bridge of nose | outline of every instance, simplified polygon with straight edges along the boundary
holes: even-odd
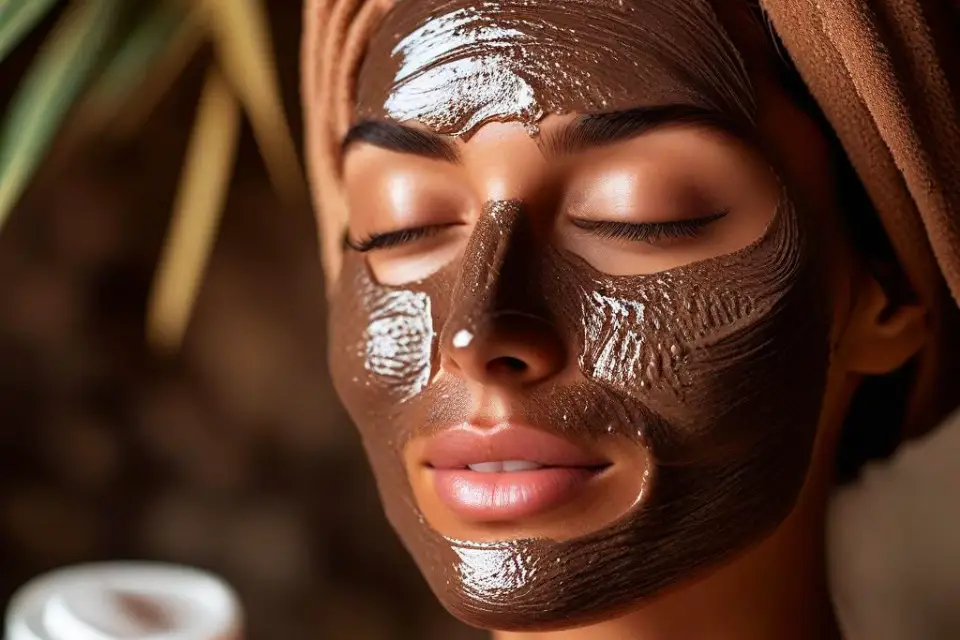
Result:
[[[536,136],[530,134],[522,124],[515,122],[491,122],[482,127],[462,145],[463,163],[480,201],[526,201],[531,199],[543,185],[549,165],[537,142]]]

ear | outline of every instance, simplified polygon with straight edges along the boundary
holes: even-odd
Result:
[[[897,370],[919,351],[929,337],[926,308],[918,303],[898,304],[891,301],[889,296],[875,278],[867,276],[860,280],[853,307],[848,317],[838,345],[838,352],[849,371],[867,375],[881,375]]]

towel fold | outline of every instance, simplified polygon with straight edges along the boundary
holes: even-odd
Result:
[[[960,127],[958,91],[960,56],[960,41],[956,36],[958,5],[952,0],[764,0],[760,1],[790,57],[842,143],[853,166],[866,189],[915,292],[927,306],[934,338],[919,358],[916,387],[908,413],[907,435],[917,435],[934,426],[960,402],[960,323],[956,307],[960,297]]]

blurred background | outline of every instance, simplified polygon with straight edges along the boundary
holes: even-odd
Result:
[[[332,392],[325,363],[324,296],[312,215],[305,198],[296,196],[296,168],[276,161],[271,183],[263,140],[243,117],[231,178],[222,211],[205,268],[188,324],[177,320],[177,302],[157,302],[157,266],[184,248],[166,244],[200,100],[221,50],[205,42],[189,57],[136,128],[118,136],[108,126],[74,126],[75,109],[65,113],[49,145],[35,144],[36,168],[12,202],[0,236],[0,605],[25,581],[54,567],[90,561],[136,558],[185,563],[218,572],[238,589],[248,616],[248,639],[259,640],[334,638],[451,640],[484,637],[457,624],[438,606],[383,518],[359,441]],[[9,148],[26,126],[8,123],[29,76],[68,12],[84,2],[26,1],[47,5],[0,64],[0,100],[9,126],[0,136],[0,204],[11,172]],[[268,19],[280,89],[293,140],[300,146],[301,130],[297,92],[301,3],[270,1]],[[0,1],[0,59],[7,15],[16,0]],[[148,323],[162,327],[151,343]],[[120,117],[109,110],[106,125]]]

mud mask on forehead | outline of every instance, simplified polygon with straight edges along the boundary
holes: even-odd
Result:
[[[540,1],[400,0],[371,41],[357,84],[358,116],[420,122],[436,133],[468,136],[484,123],[495,120],[523,121],[531,131],[545,114],[623,110],[636,107],[681,104],[698,107],[724,115],[737,126],[749,122],[754,102],[740,57],[705,0],[580,0]]]
[[[331,366],[336,387],[362,435],[388,516],[444,606],[467,623],[489,628],[534,629],[586,623],[654,595],[762,539],[790,513],[805,477],[815,436],[828,361],[828,309],[804,217],[785,198],[762,238],[738,252],[652,275],[611,277],[575,257],[535,243],[521,202],[488,202],[461,258],[422,282],[400,287],[378,285],[361,254],[348,253],[332,307]],[[562,337],[575,376],[549,380],[523,393],[510,418],[581,441],[623,436],[647,451],[653,466],[638,504],[613,523],[580,536],[559,540],[541,538],[479,543],[449,539],[431,528],[415,504],[402,453],[410,439],[469,419],[469,392],[456,376],[435,377],[441,349],[453,349],[453,337],[465,329],[478,340],[493,329],[493,318],[513,313],[539,317]],[[598,3],[529,3],[506,14],[591,16],[591,24],[611,24],[608,42],[634,42],[668,30],[696,33],[701,51],[726,52],[728,64],[697,72],[677,63],[658,72],[654,62],[634,82],[608,86],[576,64],[550,77],[546,66],[526,77],[512,52],[496,68],[522,77],[533,87],[534,109],[514,113],[511,100],[461,106],[456,74],[446,95],[439,83],[416,117],[437,130],[462,133],[488,119],[536,119],[536,113],[621,108],[681,99],[748,117],[739,106],[752,103],[740,66],[708,7],[686,0],[678,3],[672,23],[647,29],[625,19],[647,26],[639,14],[659,15],[661,2],[636,2],[632,9]],[[476,14],[496,25],[502,5],[430,4],[406,0],[383,29],[401,43],[419,28],[428,38],[433,20]],[[452,62],[484,54],[494,58],[510,48],[461,28],[442,54]],[[632,59],[610,51],[611,60],[627,66]],[[399,87],[381,97],[385,113]],[[561,26],[544,19],[543,30],[552,33]],[[398,69],[408,49],[394,49]],[[375,82],[361,77],[367,96]]]

